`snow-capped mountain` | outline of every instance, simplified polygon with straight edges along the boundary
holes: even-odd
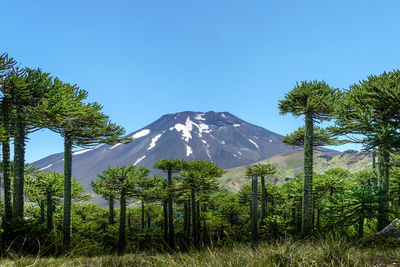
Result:
[[[104,145],[91,149],[84,149],[73,153],[73,175],[82,183],[85,188],[90,190],[90,182],[96,179],[96,176],[109,166],[124,165],[132,164],[151,168],[156,161],[165,158],[178,158],[186,160],[209,160],[224,168],[230,168],[253,163],[283,152],[294,150],[294,148],[281,143],[283,136],[246,122],[227,112],[208,112],[204,113],[187,111],[174,114],[165,115],[151,124],[139,130],[128,135],[135,139],[129,144]],[[31,164],[42,170],[63,172],[63,153],[59,153],[46,157]]]

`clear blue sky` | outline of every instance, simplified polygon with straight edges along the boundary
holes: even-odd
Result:
[[[5,0],[0,3],[2,24],[0,38],[0,52],[7,52],[24,66],[35,68],[39,67],[66,82],[75,83],[89,92],[89,101],[99,101],[104,107],[104,111],[115,122],[125,127],[128,133],[143,127],[165,114],[188,110],[197,111],[227,111],[247,121],[284,135],[303,124],[302,119],[279,115],[278,102],[300,80],[323,79],[333,87],[346,88],[371,74],[376,74],[399,68],[400,21],[399,16],[400,0],[388,1],[320,1],[193,0],[69,1],[17,1]],[[56,134],[44,130],[31,135],[26,150],[26,161],[31,162],[53,153],[63,151],[62,139]],[[362,147],[347,146],[336,148],[340,150]]]

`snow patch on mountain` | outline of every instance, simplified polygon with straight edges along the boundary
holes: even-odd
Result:
[[[146,150],[150,150],[155,147],[156,143],[161,136],[166,132],[164,130],[163,133],[159,134],[154,137],[153,137],[148,149]]]
[[[132,138],[137,139],[145,136],[149,134],[150,132],[150,130],[148,129],[144,129],[140,131],[131,136]]]
[[[145,158],[147,157],[145,155],[137,159],[135,163],[132,165],[136,165]]]
[[[256,146],[256,148],[260,148],[259,147],[253,140],[249,139],[248,139],[250,142]]]
[[[225,141],[223,140],[219,143],[225,145]]]
[[[118,143],[109,148],[110,150],[115,148],[121,145],[122,145],[122,143]]]
[[[38,171],[41,171],[51,167],[53,164],[50,164],[44,167],[39,169]]]
[[[195,118],[193,119],[198,120],[206,120],[206,119],[202,117],[206,114],[200,113],[202,114],[196,114]]]
[[[174,129],[179,132],[182,132],[182,139],[186,141],[184,142],[190,142],[188,141],[193,138],[191,133],[193,129],[193,126],[196,126],[198,129],[198,133],[199,137],[202,137],[202,132],[207,133],[211,132],[208,125],[203,123],[198,124],[192,121],[189,116],[188,116],[185,122],[185,124],[178,123],[173,127],[169,127],[170,131],[174,130]]]
[[[234,127],[240,127],[240,124],[233,124]]]
[[[193,153],[192,148],[190,146],[186,145],[186,155],[187,157]]]
[[[89,148],[91,149],[86,149],[78,151],[72,153],[72,157],[73,156],[79,155],[85,153],[94,149],[95,148]]]

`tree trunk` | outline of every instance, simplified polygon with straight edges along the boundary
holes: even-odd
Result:
[[[372,168],[375,169],[376,167],[376,152],[374,152],[376,151],[372,152],[372,158],[373,156],[372,161]]]
[[[123,254],[125,248],[126,242],[125,226],[126,222],[126,208],[125,189],[123,189],[121,190],[120,201],[120,222],[119,233],[118,246],[118,250],[119,254]]]
[[[142,232],[143,232],[145,225],[145,207],[144,202],[145,201],[141,200],[141,224]]]
[[[201,231],[201,223],[200,219],[201,221],[200,214],[200,202],[198,199],[196,202],[196,213],[197,229],[197,237],[198,243],[201,239],[200,240],[201,233],[200,235]]]
[[[114,224],[114,200],[113,196],[110,196],[109,199],[109,223],[110,225]]]
[[[11,172],[10,163],[10,142],[9,144],[10,139],[9,137],[5,137],[2,143],[3,169],[4,194],[5,210],[5,222],[10,222],[12,218],[12,211],[11,184],[11,180],[10,176]],[[5,116],[4,112],[2,116]]]
[[[203,224],[203,246],[206,246],[207,242],[207,229],[206,222],[206,218],[204,215]],[[207,211],[207,207],[208,206],[204,205],[204,211]]]
[[[14,162],[15,166],[14,171],[14,179],[13,202],[13,217],[22,219],[24,215],[24,168],[25,162],[24,158],[25,154],[25,127],[23,123],[23,119],[18,116],[16,123],[15,131],[14,144]]]
[[[384,190],[385,194],[386,200],[379,205],[378,216],[378,223],[377,230],[379,231],[386,227],[390,223],[388,214],[389,204],[388,196],[389,188],[389,167],[390,155],[387,149],[381,148],[378,153],[378,186]]]
[[[188,241],[190,236],[191,230],[191,199],[190,201],[191,196],[188,196],[188,200],[187,205],[188,209],[187,220],[187,232],[186,234]]]
[[[174,249],[175,248],[174,235],[173,213],[173,208],[172,189],[172,170],[170,169],[168,169],[168,224],[169,222],[168,228],[169,232],[168,233],[168,242],[170,249]]]
[[[360,216],[359,221],[358,225],[359,224],[358,232],[359,238],[362,238],[363,236],[364,218],[363,216]]]
[[[47,216],[47,228],[48,232],[51,232],[53,228],[53,208],[52,197],[51,193],[47,192],[46,193]]]
[[[311,235],[312,227],[312,193],[313,157],[313,120],[311,114],[305,113],[305,125],[304,148],[304,173],[303,194],[302,217],[302,224],[301,231],[303,236]]]
[[[252,175],[252,192],[251,211],[251,240],[253,249],[256,245],[258,240],[258,229],[257,220],[258,222],[257,213],[258,206],[257,191],[257,187],[258,183],[257,176]]]
[[[192,230],[193,244],[196,249],[198,245],[197,235],[198,237],[197,233],[198,229],[197,228],[196,203],[195,192],[193,188],[191,191],[191,195],[192,213]]]
[[[167,204],[167,200],[163,200],[163,215],[164,219],[163,228],[163,235],[164,241],[167,245],[168,243],[168,215]]]
[[[183,232],[186,233],[187,231],[187,216],[188,211],[187,208],[188,210],[187,205],[189,205],[185,202],[184,201],[184,206],[183,217],[184,221],[183,222],[183,228],[184,226]]]
[[[265,180],[264,176],[261,176],[261,185],[262,189],[261,212],[260,222],[259,225],[262,226],[265,224],[264,220],[266,217],[266,200],[267,194],[265,186]]]
[[[72,203],[71,196],[72,159],[72,138],[65,132],[64,143],[64,207],[63,230],[63,242],[65,249],[69,250],[71,242],[71,207]]]
[[[45,205],[44,201],[40,201],[39,203],[40,213],[40,223],[43,223],[45,220]]]

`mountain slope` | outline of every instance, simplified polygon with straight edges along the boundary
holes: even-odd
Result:
[[[350,150],[337,154],[328,153],[316,150],[314,152],[314,172],[321,173],[331,168],[343,168],[354,172],[372,167],[372,155],[368,152],[359,152]],[[259,163],[276,165],[278,172],[274,175],[267,178],[267,181],[273,183],[281,183],[286,180],[294,178],[296,174],[303,171],[304,154],[302,150],[298,150],[294,151],[286,152],[261,161]],[[223,188],[237,192],[244,185],[249,181],[243,176],[248,165],[227,169],[227,172],[218,180],[223,187]]]
[[[246,122],[227,112],[211,112],[204,113],[187,111],[178,113],[165,115],[149,125],[128,135],[134,137],[133,142],[126,144],[104,145],[91,149],[80,150],[73,153],[73,175],[82,183],[85,188],[90,190],[90,182],[96,179],[96,175],[100,173],[109,166],[124,165],[132,164],[151,168],[156,161],[165,158],[178,158],[186,160],[208,160],[214,162],[223,168],[230,168],[253,163],[281,153],[296,149],[281,142],[283,136],[277,134],[258,126]],[[63,172],[63,152],[46,157],[31,164],[42,170],[56,171]]]

